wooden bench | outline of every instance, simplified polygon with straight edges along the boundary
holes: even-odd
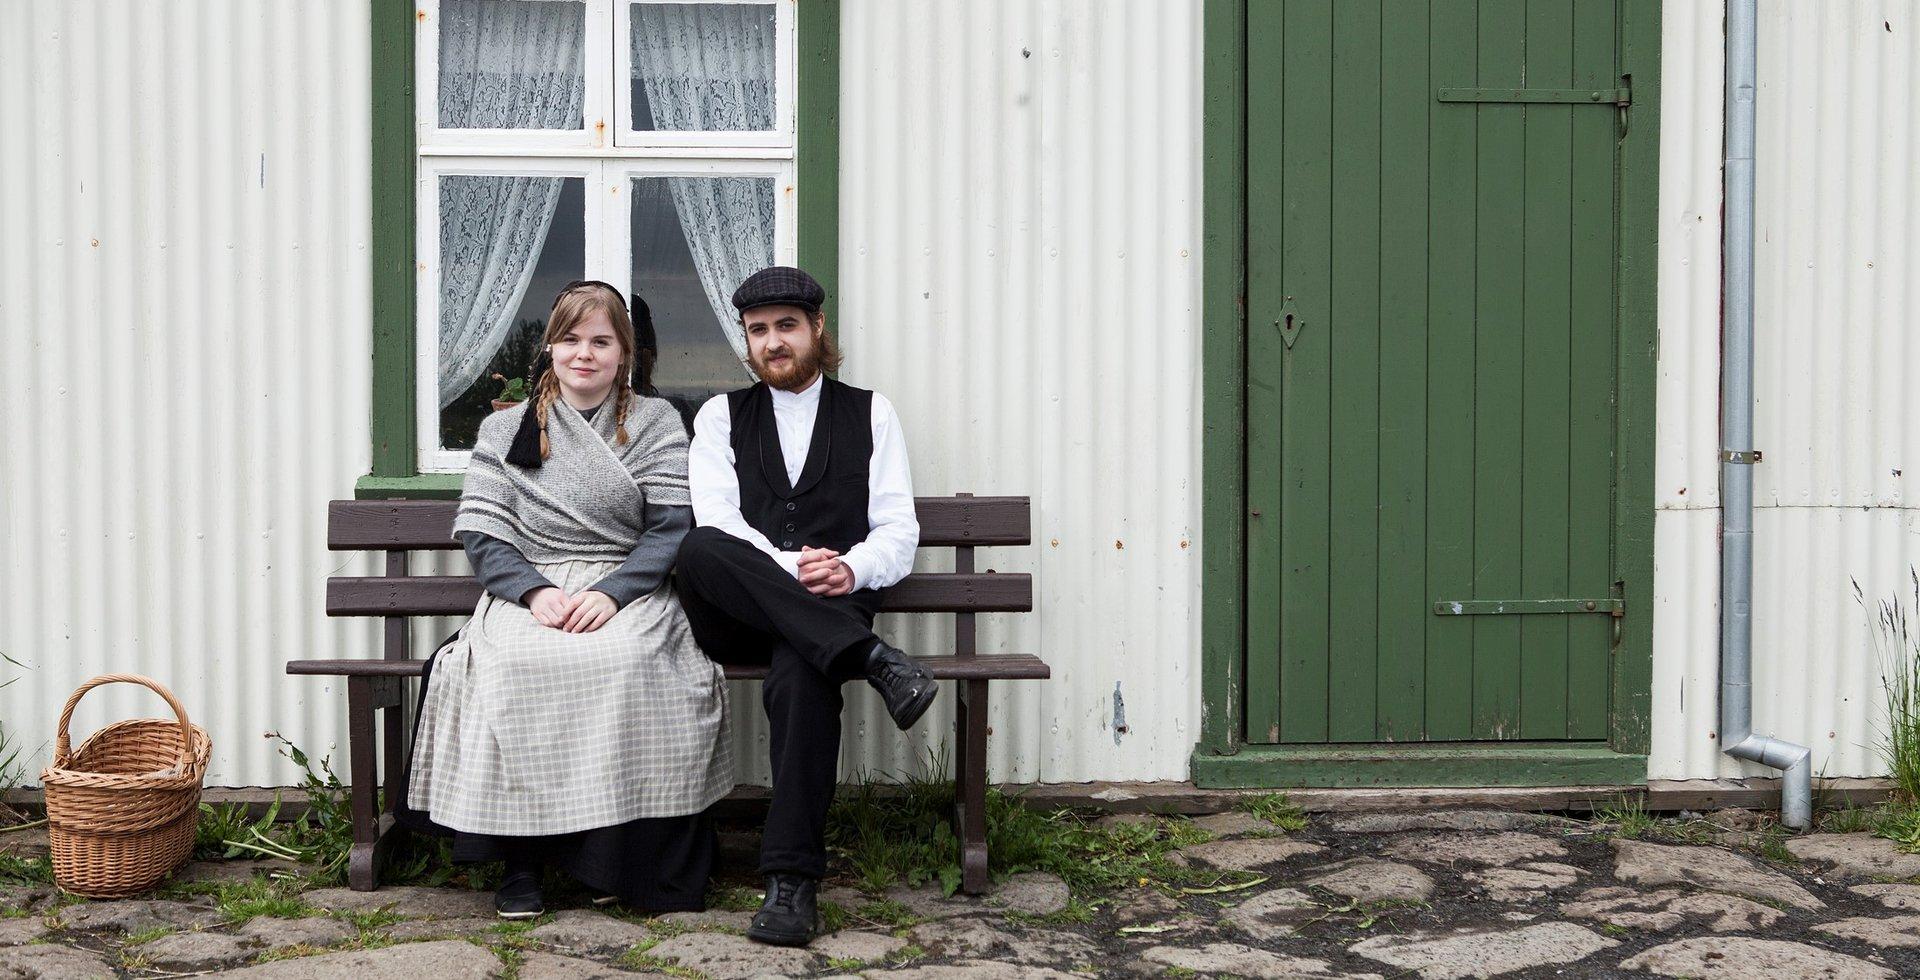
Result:
[[[349,863],[349,886],[362,892],[376,888],[378,870],[396,827],[393,811],[406,752],[407,679],[420,677],[424,662],[410,658],[409,619],[415,616],[470,616],[482,590],[471,576],[408,576],[408,554],[417,551],[452,551],[460,547],[452,535],[456,501],[333,501],[328,506],[328,548],[337,551],[385,551],[384,576],[335,576],[327,579],[326,614],[384,618],[384,658],[289,661],[287,674],[346,677],[349,715],[349,780],[354,842]],[[886,592],[883,611],[955,614],[955,655],[917,658],[938,678],[956,681],[956,824],[962,844],[963,890],[979,895],[988,885],[985,813],[988,680],[1046,678],[1050,667],[1035,655],[978,655],[976,617],[979,612],[1030,612],[1033,600],[1030,574],[975,572],[976,546],[1029,546],[1031,517],[1028,497],[950,497],[917,498],[922,547],[954,547],[954,572],[913,574]],[[763,679],[765,668],[726,666],[728,679]],[[380,803],[378,775],[383,760],[388,781],[384,807]]]

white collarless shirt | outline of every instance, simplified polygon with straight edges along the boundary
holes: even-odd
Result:
[[[869,536],[840,557],[852,574],[854,589],[880,589],[893,585],[910,573],[919,539],[905,439],[894,409],[884,395],[874,392],[870,420],[873,449],[869,464],[868,505]],[[740,509],[740,492],[731,439],[731,415],[726,394],[711,397],[696,414],[689,452],[689,476],[696,524],[718,528],[757,547],[798,578],[799,551],[782,551],[746,521]],[[770,389],[779,444],[790,484],[797,483],[808,455],[824,382],[823,376],[799,393]],[[817,547],[817,543],[801,541],[800,546]]]

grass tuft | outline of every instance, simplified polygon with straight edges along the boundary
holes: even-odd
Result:
[[[1301,832],[1307,828],[1308,820],[1304,811],[1283,793],[1268,793],[1243,799],[1239,804],[1240,809],[1289,833]]]
[[[1656,828],[1658,821],[1647,812],[1643,801],[1623,795],[1614,802],[1600,806],[1594,812],[1595,821],[1608,826],[1614,836],[1630,839],[1644,839]]]

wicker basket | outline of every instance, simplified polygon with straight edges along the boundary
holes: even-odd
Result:
[[[189,858],[194,844],[201,787],[212,747],[206,731],[190,723],[185,709],[166,687],[147,677],[130,674],[109,674],[93,678],[71,693],[60,716],[52,765],[42,773],[54,878],[59,887],[76,894],[99,898],[125,897],[154,887]],[[143,719],[120,721],[97,731],[75,751],[70,751],[69,721],[79,700],[91,689],[110,683],[135,683],[151,689],[167,701],[178,720]]]

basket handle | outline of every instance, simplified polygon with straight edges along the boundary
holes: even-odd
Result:
[[[94,688],[113,683],[133,683],[146,687],[164,699],[173,710],[180,724],[181,740],[179,768],[183,771],[190,767],[192,759],[192,737],[189,719],[185,708],[169,689],[154,679],[136,674],[117,673],[96,676],[78,687],[68,698],[59,719],[53,765],[57,767],[66,767],[71,753],[69,726],[71,717],[77,705],[84,695]]]

